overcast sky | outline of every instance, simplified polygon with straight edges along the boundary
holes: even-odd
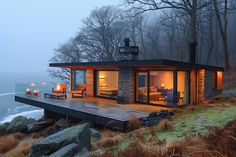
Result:
[[[59,44],[66,42],[70,37],[74,36],[81,24],[81,20],[87,17],[94,8],[106,5],[118,4],[121,0],[0,0],[0,73],[8,72],[17,73],[27,73],[31,72],[46,73],[49,61],[53,54],[53,49],[57,48]]]

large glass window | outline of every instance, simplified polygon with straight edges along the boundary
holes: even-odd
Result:
[[[177,102],[179,105],[188,104],[189,102],[189,73],[184,71],[179,71],[177,74]]]
[[[71,73],[72,78],[71,83],[72,87],[71,85],[72,90],[76,90],[80,88],[79,86],[82,85],[80,86],[84,86],[86,83],[86,71],[82,70],[72,70]]]
[[[150,77],[149,98],[149,102],[152,104],[166,105],[167,104],[172,105],[174,100],[173,93],[173,72],[171,71],[151,71],[150,73]]]
[[[116,71],[98,71],[97,74],[97,96],[99,96],[111,98],[117,98],[118,92],[118,72]]]
[[[148,101],[148,73],[146,72],[138,72],[136,76],[136,101],[139,102],[147,103]]]

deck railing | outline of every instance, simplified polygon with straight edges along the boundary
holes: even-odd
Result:
[[[37,97],[37,94],[43,94],[41,93],[51,92],[53,87],[57,86],[56,85],[55,83],[43,82],[32,82],[30,83],[16,83],[15,86],[15,93],[16,95],[23,94],[36,95]]]

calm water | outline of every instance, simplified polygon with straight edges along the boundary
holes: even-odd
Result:
[[[17,91],[15,88],[16,84],[21,83],[19,84],[24,84],[26,85],[31,83],[32,82],[52,82],[51,78],[46,74],[48,73],[42,74],[34,74],[30,73],[32,74],[1,74],[0,77],[0,123],[2,123],[10,121],[15,117],[20,115],[37,119],[41,117],[43,113],[43,109],[37,108],[27,105],[20,103],[18,103],[14,101],[14,97],[15,91]]]

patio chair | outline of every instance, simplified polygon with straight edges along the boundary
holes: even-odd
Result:
[[[86,85],[84,84],[78,84],[78,88],[72,91],[71,90],[72,98],[80,97],[78,98],[84,98],[82,97],[86,96]]]
[[[57,87],[56,88],[52,88],[52,93],[61,94],[66,94],[66,88],[67,88],[66,84],[57,84]]]

